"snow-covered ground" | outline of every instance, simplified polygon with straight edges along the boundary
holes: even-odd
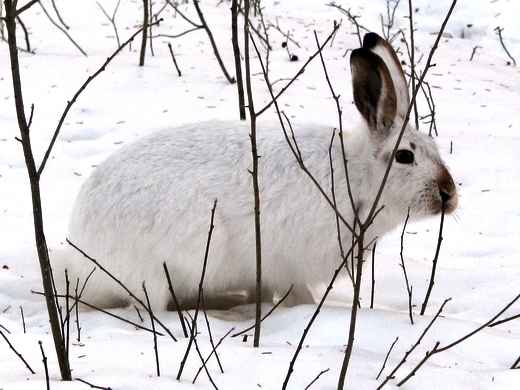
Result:
[[[432,84],[437,110],[439,147],[459,187],[460,207],[454,216],[447,218],[436,283],[426,317],[415,316],[415,326],[408,323],[406,290],[399,262],[400,231],[387,235],[377,246],[375,309],[370,310],[369,267],[365,275],[356,341],[347,382],[350,389],[371,389],[377,387],[376,375],[394,338],[400,336],[385,370],[393,367],[417,337],[445,298],[452,297],[442,316],[396,376],[400,380],[437,340],[447,343],[476,328],[520,292],[520,209],[517,198],[520,193],[520,68],[506,65],[508,60],[493,29],[501,25],[509,52],[520,62],[520,3],[516,0],[461,0],[446,30],[427,80]],[[46,235],[52,247],[65,240],[67,220],[76,192],[93,167],[122,145],[154,130],[203,119],[236,118],[236,89],[223,79],[203,30],[171,41],[183,75],[177,77],[164,38],[154,40],[155,57],[148,54],[145,67],[138,67],[137,39],[81,96],[68,117],[41,181]],[[0,390],[43,389],[46,383],[37,340],[41,340],[49,358],[52,389],[85,389],[86,384],[60,382],[43,300],[29,291],[40,288],[39,270],[34,247],[30,198],[21,148],[14,138],[18,134],[6,42],[0,42],[0,301],[0,325],[10,330],[9,339],[38,373],[32,376],[0,339]],[[37,160],[41,158],[67,100],[116,47],[112,30],[94,1],[57,2],[73,36],[90,55],[84,58],[48,21],[37,4],[22,16],[37,54],[20,53],[25,103],[36,105],[31,133]],[[193,386],[191,380],[200,362],[195,353],[190,356],[182,381],[174,380],[186,345],[175,313],[158,313],[181,340],[176,344],[166,337],[159,338],[162,377],[156,378],[151,335],[96,312],[81,312],[82,342],[71,345],[70,358],[74,376],[115,389],[211,388],[208,379],[203,374]],[[508,369],[520,354],[520,322],[514,321],[483,331],[462,344],[431,359],[405,387],[412,389],[520,389],[520,370]],[[226,339],[219,350],[225,373],[221,375],[213,359],[209,368],[220,389],[279,389],[297,342],[315,307],[310,305],[278,309],[263,325],[261,349],[252,349],[252,339]],[[317,389],[335,389],[346,341],[351,291],[339,285],[335,290],[334,305],[324,308],[309,335],[288,388],[303,389],[322,370],[330,368],[313,387]],[[271,80],[291,77],[315,48],[313,29],[324,39],[341,14],[321,0],[264,1],[266,21],[280,24],[302,46],[288,45],[301,61],[289,62],[279,32],[270,29],[273,46]],[[313,63],[280,101],[296,123],[311,119],[335,126],[336,113],[318,61]],[[408,226],[405,238],[405,258],[414,293],[415,314],[424,296],[436,243],[438,217]],[[323,52],[336,89],[341,94],[346,124],[359,120],[351,96],[347,49],[359,46],[353,28],[343,16],[343,25],[333,43]],[[427,54],[450,2],[415,0],[417,58]],[[233,73],[229,3],[210,0],[201,3],[229,70]],[[385,0],[344,2],[366,27],[380,33],[379,13],[385,13]],[[217,340],[232,327],[240,329],[250,324],[251,307],[243,307],[244,316],[210,312],[210,320]],[[122,1],[117,21],[122,41],[134,31],[141,16],[141,1]],[[168,9],[164,13],[165,21],[157,31],[171,33],[183,31],[188,25]],[[256,105],[269,100],[260,74],[254,76]],[[403,1],[396,14],[396,28],[408,29],[407,2]],[[209,339],[201,321],[199,341],[204,352],[209,353]],[[137,321],[134,308],[113,310],[119,314]],[[27,333],[22,330],[19,307],[24,309]],[[195,17],[191,3],[180,8]],[[103,1],[110,14],[116,1]],[[518,302],[505,315],[519,314]],[[422,115],[428,112],[423,100],[418,102]],[[471,63],[470,56],[475,45],[480,47]]]

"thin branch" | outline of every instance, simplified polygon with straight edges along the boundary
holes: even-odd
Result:
[[[68,239],[66,239],[66,242],[79,252],[85,258],[92,262],[108,276],[127,292],[129,296],[133,298],[136,301],[148,312],[147,305],[133,293],[117,278],[109,271],[95,259],[90,256],[85,252],[73,243]],[[159,324],[174,341],[178,341],[177,340],[170,330],[152,313],[149,313],[154,316],[155,321]]]
[[[262,322],[273,313],[276,308],[281,305],[286,298],[288,297],[291,292],[293,288],[292,284],[287,291],[279,301],[261,318],[260,322]],[[241,331],[236,333],[231,336],[233,338],[241,335],[246,333],[251,330],[255,328],[255,324],[254,324],[249,327]]]
[[[412,95],[416,93],[416,87],[414,75],[415,75],[415,50],[414,35],[413,14],[414,10],[413,9],[412,0],[408,0],[409,10],[409,15],[410,37],[410,62],[412,77],[411,76]],[[414,100],[413,105],[415,124],[416,129],[419,130],[419,118],[417,104],[417,100]]]
[[[513,316],[512,316],[499,321],[497,321],[489,325],[489,327],[493,327],[510,321],[515,320],[520,318],[520,314],[518,314]]]
[[[217,200],[215,198],[211,212],[210,225],[209,227],[205,250],[204,257],[199,285],[198,290],[198,296],[195,313],[193,318],[191,327],[187,324],[190,330],[190,338],[184,355],[181,361],[177,375],[176,379],[180,380],[182,373],[193,343],[196,337],[196,331],[197,319],[199,312],[203,291],[203,285],[206,272],[207,263],[208,259],[212,235],[214,228],[214,220],[215,212],[217,204]],[[212,382],[212,380],[208,371],[208,376]]]
[[[70,296],[71,299],[77,300],[77,302],[89,308],[107,315],[142,330],[153,333],[154,331],[151,329],[147,328],[125,318],[110,312],[106,310],[94,305],[87,302],[81,299],[74,296]],[[31,294],[40,295],[44,296],[45,294],[43,292],[31,290]],[[155,331],[156,334],[160,336],[164,336],[162,332]],[[66,295],[59,295],[58,293],[57,298],[66,298]]]
[[[51,3],[59,21],[65,28],[67,30],[71,29],[70,28],[65,22],[62,17],[56,5],[55,0],[51,0]]]
[[[22,322],[23,328],[23,333],[26,334],[26,327],[23,308],[24,307],[20,306],[20,310]]]
[[[69,100],[61,116],[52,138],[46,151],[39,168],[37,174],[41,176],[60,131],[65,119],[73,105],[80,95],[93,80],[106,69],[106,66],[129,44],[133,41],[135,37],[141,33],[143,27],[141,27],[126,41],[116,50],[112,54],[95,73],[88,77],[87,79],[75,93],[70,101]],[[152,24],[158,24],[163,20],[160,19]]]
[[[18,17],[24,12],[30,8],[36,3],[40,1],[41,0],[31,0],[23,6],[17,10],[16,9],[15,16],[16,17]]]
[[[104,390],[112,390],[112,388],[111,387],[107,387],[99,386],[93,384],[83,379],[77,378],[75,378],[73,379],[84,384],[88,385],[89,387],[93,389]]]
[[[48,371],[47,358],[44,352],[42,341],[38,341],[38,342],[42,356],[42,360],[44,367],[46,382],[46,389],[49,390],[50,390],[49,373]]]
[[[407,214],[402,231],[401,235],[400,244],[400,251],[401,267],[403,271],[408,298],[408,306],[409,318],[412,325],[414,324],[413,318],[412,305],[412,287],[409,282],[403,254],[404,250],[404,236],[409,218],[410,214],[410,208],[408,208]]]
[[[233,327],[220,338],[216,345],[213,346],[213,348],[211,352],[205,360],[203,365],[200,366],[193,380],[192,381],[193,384],[195,384],[197,378],[204,367],[204,363],[205,365],[216,352],[217,349],[228,335],[236,328]]]
[[[327,369],[320,371],[316,377],[305,387],[305,390],[307,390],[315,383],[316,383],[321,376],[331,370],[329,369],[331,368],[327,368]]]
[[[114,9],[112,16],[111,17],[99,2],[95,2],[101,10],[102,12],[112,25],[117,43],[117,46],[120,47],[121,45],[117,27],[115,20],[116,14],[119,8],[121,0],[118,0],[118,1]]]
[[[79,50],[86,58],[87,54],[71,36],[68,32],[53,19],[41,1],[38,1],[38,3],[49,20],[53,25],[61,31],[78,50]]]
[[[153,333],[154,353],[155,354],[156,372],[157,376],[160,377],[160,368],[159,357],[157,341],[157,335],[155,331],[155,325],[153,313],[148,294],[145,284],[143,280],[142,287],[145,296],[149,314],[150,314],[150,319]]]
[[[372,247],[371,266],[371,292],[370,309],[373,309],[374,302],[375,286],[375,253],[377,244],[377,240]]]
[[[242,75],[242,70],[240,54],[240,48],[238,40],[238,0],[232,0],[231,9],[232,42],[233,51],[234,57],[236,78],[237,82],[237,87],[239,110],[239,116],[240,120],[246,120],[245,104],[244,89]]]
[[[388,350],[381,368],[376,377],[376,379],[377,381],[384,370],[385,367],[390,354],[391,354],[391,352],[398,341],[400,337],[396,337],[396,338]]]
[[[445,205],[443,200],[442,206],[441,217],[439,231],[437,245],[435,255],[433,261],[430,279],[428,287],[423,303],[422,303],[420,315],[424,315],[428,302],[431,292],[435,283],[435,278],[437,263],[440,251],[442,240],[443,242],[443,235],[442,237],[444,223],[445,211]]]
[[[499,26],[498,26],[494,29],[499,37],[500,42],[505,52],[512,62],[513,66],[516,66],[516,61],[512,56],[505,45],[504,40],[503,42],[502,32],[504,29]]]
[[[32,374],[35,374],[34,370],[33,370],[21,354],[16,350],[7,337],[2,331],[1,329],[0,331],[0,336],[2,336],[8,345],[9,347],[24,364],[27,368]]]
[[[398,370],[406,361],[408,357],[417,347],[421,342],[424,337],[428,331],[439,317],[443,310],[445,306],[452,298],[447,298],[443,303],[438,310],[435,316],[431,320],[425,328],[417,340],[412,346],[404,355],[403,357],[390,373],[384,380],[376,389],[379,390],[385,386],[390,380],[395,378],[395,374]]]
[[[214,52],[215,56],[224,75],[230,84],[234,84],[236,80],[229,74],[226,68],[220,55],[215,41],[212,33],[205,19],[201,9],[199,5],[199,0],[193,0],[194,5],[201,23],[207,34]]]
[[[182,314],[181,308],[173,288],[173,284],[170,275],[166,262],[163,262],[163,268],[167,279],[169,290],[179,318],[183,332],[183,333],[186,338],[188,337],[188,333],[186,328],[184,316]]]
[[[216,347],[214,343],[213,337],[209,320],[207,314],[206,309],[206,305],[205,301],[204,294],[202,294],[201,301],[202,305],[202,309],[205,321],[211,346],[212,346],[212,350],[215,351],[215,356],[220,370],[223,375],[224,371],[218,354],[216,351]]]
[[[202,365],[210,382],[215,390],[219,390],[210,373],[207,367],[206,361],[203,357],[197,342],[196,337],[196,320],[192,322],[192,325],[189,324],[189,321],[187,324],[189,328],[192,338],[190,338],[190,342],[192,339],[197,353],[202,363]]]
[[[149,14],[148,1],[152,1],[150,0],[143,0],[143,17],[142,30],[141,28],[142,33],[141,46],[140,51],[139,62],[139,66],[144,66],[145,60],[147,39],[149,27]]]
[[[167,43],[171,57],[177,72],[179,77],[183,76],[182,75],[181,70],[180,70],[176,60],[175,56],[173,52],[172,46],[170,42]]]

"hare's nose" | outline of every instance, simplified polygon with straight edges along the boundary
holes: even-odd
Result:
[[[452,178],[448,170],[444,167],[442,167],[441,172],[437,180],[440,196],[443,202],[446,203],[450,201],[456,194],[456,188]]]

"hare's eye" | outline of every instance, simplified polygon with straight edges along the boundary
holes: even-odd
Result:
[[[397,162],[403,164],[412,164],[414,161],[414,154],[412,151],[405,149],[401,149],[396,152],[396,153],[395,157]]]

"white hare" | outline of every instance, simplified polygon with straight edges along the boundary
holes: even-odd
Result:
[[[152,306],[157,310],[166,309],[171,299],[162,266],[164,260],[168,264],[177,297],[183,307],[193,307],[196,302],[211,209],[214,199],[218,202],[204,288],[208,305],[223,307],[223,297],[233,292],[243,292],[244,301],[252,301],[255,289],[255,249],[252,184],[248,171],[251,161],[248,123],[235,121],[207,121],[159,131],[122,148],[97,167],[81,188],[70,220],[69,237],[71,241],[106,267],[135,293],[140,294],[142,281],[146,281]],[[287,144],[279,125],[259,122],[258,127],[258,146],[260,153],[261,216],[263,249],[263,299],[268,302],[294,284],[289,304],[314,302],[308,286],[329,281],[340,260],[334,212],[314,185],[299,167]],[[381,181],[409,104],[408,88],[398,59],[390,45],[375,33],[365,35],[363,47],[352,52],[351,69],[355,103],[364,120],[364,127],[346,132],[345,142],[354,199],[360,215],[366,217]],[[432,138],[407,127],[380,202],[385,206],[368,232],[367,242],[402,223],[409,207],[413,218],[440,213],[443,200],[449,213],[457,206],[456,188]],[[328,150],[332,126],[308,125],[294,128],[305,164],[327,191],[331,184]],[[100,271],[96,271],[87,286],[84,299],[94,304],[107,307],[128,303],[128,295]],[[85,278],[94,266],[71,247],[56,252],[55,274],[67,267],[72,280]],[[336,195],[340,212],[350,222],[354,217],[348,198],[339,142],[332,149],[335,167]],[[343,242],[350,242],[350,233],[343,227]]]

